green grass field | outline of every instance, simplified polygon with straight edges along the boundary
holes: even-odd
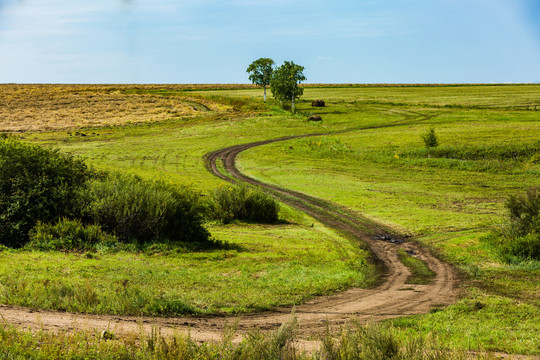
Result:
[[[211,151],[228,146],[289,135],[325,133],[318,137],[292,140],[255,148],[240,154],[238,165],[243,172],[265,182],[276,184],[341,204],[415,239],[455,266],[463,274],[462,300],[446,309],[437,309],[433,313],[390,321],[403,337],[413,333],[442,338],[448,348],[468,350],[491,350],[522,354],[540,354],[540,265],[539,261],[504,262],[484,237],[505,222],[504,200],[540,183],[540,85],[504,86],[378,87],[306,88],[294,117],[271,104],[264,108],[261,89],[188,91],[190,97],[203,97],[238,108],[231,112],[176,119],[148,124],[78,130],[88,136],[74,135],[74,130],[23,134],[27,141],[55,147],[84,158],[96,168],[117,170],[188,185],[206,195],[223,182],[206,171],[202,156]],[[239,250],[217,250],[195,253],[131,253],[99,254],[90,260],[83,254],[0,251],[0,272],[0,303],[99,313],[140,313],[142,302],[150,304],[143,312],[149,314],[245,312],[298,303],[316,295],[332,293],[352,286],[368,286],[374,282],[376,273],[362,247],[343,238],[296,211],[283,206],[281,215],[289,224],[263,226],[238,223],[231,225],[208,224],[214,238],[237,245]],[[427,151],[420,136],[433,127],[441,143],[437,149]],[[183,89],[148,89],[141,92],[173,98],[187,96]],[[316,98],[326,100],[326,108],[312,108],[309,103]],[[321,114],[321,123],[306,122],[307,114]],[[45,301],[53,293],[56,301]]]

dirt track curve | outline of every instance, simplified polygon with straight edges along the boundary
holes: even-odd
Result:
[[[451,304],[456,298],[456,275],[452,268],[412,242],[407,242],[347,208],[304,194],[257,181],[241,173],[235,166],[236,157],[241,152],[251,148],[279,141],[284,141],[296,138],[321,135],[314,134],[288,137],[233,146],[210,153],[205,158],[208,169],[218,177],[231,182],[240,181],[265,188],[281,201],[305,212],[322,223],[339,231],[345,235],[367,244],[386,271],[379,285],[371,289],[353,289],[331,296],[318,297],[295,308],[296,317],[299,324],[298,338],[304,339],[324,331],[328,325],[332,328],[338,327],[352,318],[377,321],[389,318],[429,312],[432,308]],[[275,311],[243,316],[239,319],[223,317],[197,317],[163,318],[90,315],[35,310],[0,305],[0,319],[20,327],[64,331],[91,329],[101,330],[110,328],[117,334],[139,332],[143,329],[150,332],[152,327],[159,327],[163,335],[188,331],[193,339],[198,341],[219,340],[223,333],[223,329],[234,324],[239,334],[254,329],[274,329],[290,319],[292,308],[275,309]],[[398,260],[397,251],[400,247],[425,262],[437,274],[430,285],[415,285],[405,284],[410,271]],[[229,174],[221,174],[216,163],[219,159]]]

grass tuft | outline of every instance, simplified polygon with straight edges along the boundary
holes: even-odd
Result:
[[[436,275],[424,262],[417,258],[407,253],[402,249],[398,249],[398,255],[399,259],[411,272],[411,274],[405,283],[409,284],[430,284],[435,276]]]

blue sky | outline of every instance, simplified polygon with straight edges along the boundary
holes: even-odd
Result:
[[[279,64],[286,60],[305,66],[305,73],[310,83],[477,83],[540,82],[540,0],[371,0],[324,1],[320,0],[219,0],[0,0],[0,83],[248,83],[246,68],[250,62],[260,57],[271,57]]]

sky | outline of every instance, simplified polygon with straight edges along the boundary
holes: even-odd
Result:
[[[523,83],[540,82],[540,0],[263,0],[0,0],[0,83],[248,83],[247,65],[261,57],[271,57],[278,65],[287,60],[303,66],[308,83]]]

